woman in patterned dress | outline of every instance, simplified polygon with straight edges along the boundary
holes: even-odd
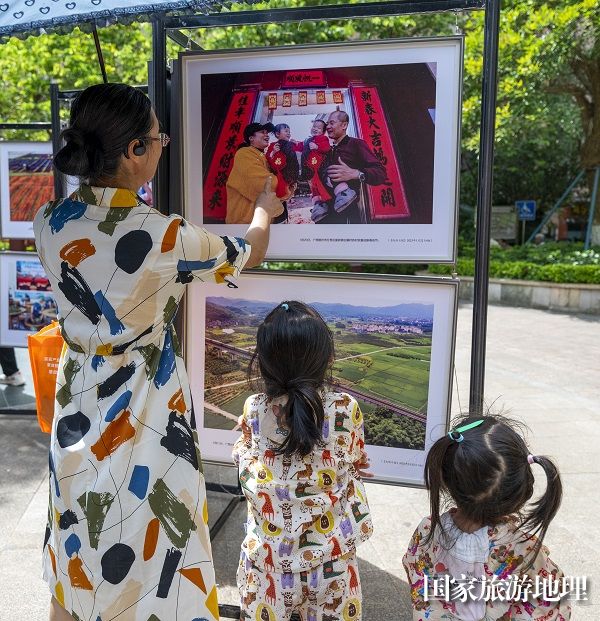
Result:
[[[38,211],[34,224],[38,253],[50,280],[59,310],[60,324],[67,347],[60,364],[49,458],[50,490],[48,518],[43,555],[44,576],[52,593],[50,620],[125,621],[218,620],[218,607],[207,521],[205,489],[189,385],[173,323],[185,285],[193,281],[226,283],[230,287],[242,268],[260,264],[268,243],[269,223],[283,208],[269,187],[261,194],[245,239],[216,236],[178,216],[165,216],[143,203],[135,191],[153,176],[168,136],[162,134],[148,98],[136,89],[119,83],[88,87],[72,105],[70,127],[62,133],[67,145],[55,156],[55,166],[62,172],[87,180],[71,197],[50,202]]]

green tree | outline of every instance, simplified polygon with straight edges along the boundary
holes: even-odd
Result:
[[[3,87],[0,91],[0,118],[5,122],[50,121],[50,105],[49,96],[50,80],[56,80],[61,90],[82,88],[102,80],[92,35],[76,29],[69,35],[48,34],[23,40],[14,38],[0,46],[0,73],[3,77]],[[99,30],[100,37],[109,80],[137,84],[147,84],[147,64],[151,56],[151,28],[149,24],[135,24],[130,26],[116,26]],[[3,132],[2,137],[7,138],[48,139],[49,132]]]
[[[578,168],[597,166],[600,162],[600,80],[597,0],[504,0],[501,25],[494,203],[510,203],[519,198],[537,198],[544,209],[555,201]],[[191,33],[205,49],[284,45],[455,34],[457,28],[465,34],[465,62],[463,104],[461,201],[469,205],[475,205],[483,51],[483,12],[473,11],[455,14],[440,14],[324,22],[306,21],[296,24],[270,24],[263,27],[217,28]],[[48,96],[49,79],[57,79],[62,89],[83,87],[101,79],[91,35],[76,30],[68,36],[46,35],[21,41],[14,39],[0,47],[0,66],[4,87],[0,92],[0,118],[7,121],[48,120],[50,116]],[[110,81],[146,83],[147,62],[151,55],[150,24],[115,26],[99,31]],[[321,0],[272,0],[255,8],[320,5]],[[169,45],[169,54],[177,55],[177,46]],[[245,10],[244,5],[233,5],[232,10]],[[342,4],[346,0],[328,0]]]

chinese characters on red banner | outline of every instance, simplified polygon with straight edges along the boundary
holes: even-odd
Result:
[[[321,70],[297,70],[286,72],[281,84],[281,88],[314,87],[323,87],[327,85],[325,72]]]
[[[402,179],[387,120],[381,104],[377,87],[355,86],[351,91],[357,122],[359,137],[365,140],[371,150],[386,168],[388,180],[385,185],[377,186],[367,186],[371,220],[381,220],[409,216],[410,212]]]
[[[226,183],[233,164],[233,160],[238,146],[243,140],[243,130],[250,122],[258,93],[256,90],[247,90],[234,93],[220,133],[205,181],[203,191],[204,210],[204,218],[224,219],[226,215],[227,200],[226,189]]]

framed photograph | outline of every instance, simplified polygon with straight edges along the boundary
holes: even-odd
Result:
[[[231,449],[240,432],[237,422],[246,398],[255,391],[247,382],[247,370],[255,345],[257,327],[268,313],[285,299],[297,299],[314,306],[321,314],[334,334],[336,358],[333,368],[333,390],[349,393],[357,399],[364,413],[367,450],[377,480],[402,485],[418,486],[423,484],[422,472],[427,451],[433,442],[446,432],[450,407],[457,297],[457,281],[444,279],[302,272],[258,272],[246,275],[237,282],[238,289],[206,284],[190,288],[187,318],[187,360],[203,458],[208,461],[231,465]]]
[[[8,252],[0,254],[0,346],[27,347],[27,335],[38,330],[47,325],[57,318],[57,307],[54,300],[49,280],[46,275],[38,256],[34,253],[24,253]]]
[[[52,144],[48,142],[0,142],[0,213],[1,237],[8,238],[33,239],[33,219],[37,210],[41,205],[54,198],[54,180],[52,168]]]
[[[243,236],[252,217],[255,201],[269,174],[278,196],[285,202],[285,212],[273,226],[267,260],[453,261],[456,249],[457,202],[463,42],[461,37],[328,45],[217,52],[183,53],[180,58],[182,193],[186,217],[216,233]]]

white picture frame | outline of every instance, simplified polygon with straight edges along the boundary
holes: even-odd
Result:
[[[219,234],[244,236],[247,224],[225,224],[227,196],[225,180],[229,180],[237,140],[243,131],[227,117],[241,109],[243,123],[290,120],[290,126],[306,117],[306,135],[292,129],[295,138],[305,139],[311,120],[320,114],[326,119],[338,106],[349,115],[348,136],[366,139],[367,146],[385,165],[388,185],[359,184],[359,203],[353,203],[353,216],[340,223],[351,208],[334,215],[337,187],[330,187],[329,216],[315,224],[310,213],[312,182],[297,182],[289,223],[273,226],[267,260],[398,262],[446,262],[455,261],[458,195],[463,37],[452,37],[276,48],[235,51],[181,53],[180,125],[181,187],[185,217]],[[369,118],[357,100],[372,95],[379,97],[380,106],[371,107],[375,116]],[[326,86],[295,88],[285,81],[298,79],[314,77]],[[381,123],[388,137],[382,146],[364,129]],[[232,109],[245,92],[251,96],[245,108]],[[314,104],[319,92],[325,93],[325,104]],[[307,93],[307,106],[300,106],[302,92]],[[395,207],[389,206],[391,190]],[[331,215],[338,223],[326,223]],[[285,96],[291,104],[284,109]],[[388,208],[395,214],[390,220]]]
[[[57,308],[48,279],[37,254],[28,252],[0,252],[0,346],[11,347],[27,347],[27,336],[36,332],[57,318]]]
[[[335,313],[352,318],[347,331],[354,334],[362,322],[377,316],[373,324],[364,324],[368,337],[357,334],[355,342],[337,347],[333,374],[335,389],[354,394],[365,413],[366,449],[377,481],[399,485],[423,486],[423,468],[428,448],[447,431],[450,409],[458,291],[458,281],[453,279],[314,272],[257,271],[249,273],[239,280],[237,289],[205,283],[191,286],[188,292],[186,331],[186,357],[203,461],[231,466],[231,450],[240,433],[236,423],[245,398],[254,391],[245,381],[252,344],[259,320],[285,299],[295,299],[314,305],[331,325]],[[387,446],[369,444],[377,430],[378,416],[391,418],[397,424]],[[214,392],[218,406],[204,397],[220,388],[216,382],[226,383],[226,393]],[[230,318],[240,306],[244,309],[243,319],[238,323]],[[361,364],[370,359],[371,365],[363,378]],[[211,373],[210,368],[217,361],[219,373]],[[348,347],[360,350],[360,356],[348,352]],[[360,338],[370,342],[365,347]]]
[[[16,239],[34,239],[33,219],[37,210],[46,202],[54,199],[54,178],[52,166],[53,151],[51,142],[23,142],[8,141],[0,143],[0,224],[2,237]]]

